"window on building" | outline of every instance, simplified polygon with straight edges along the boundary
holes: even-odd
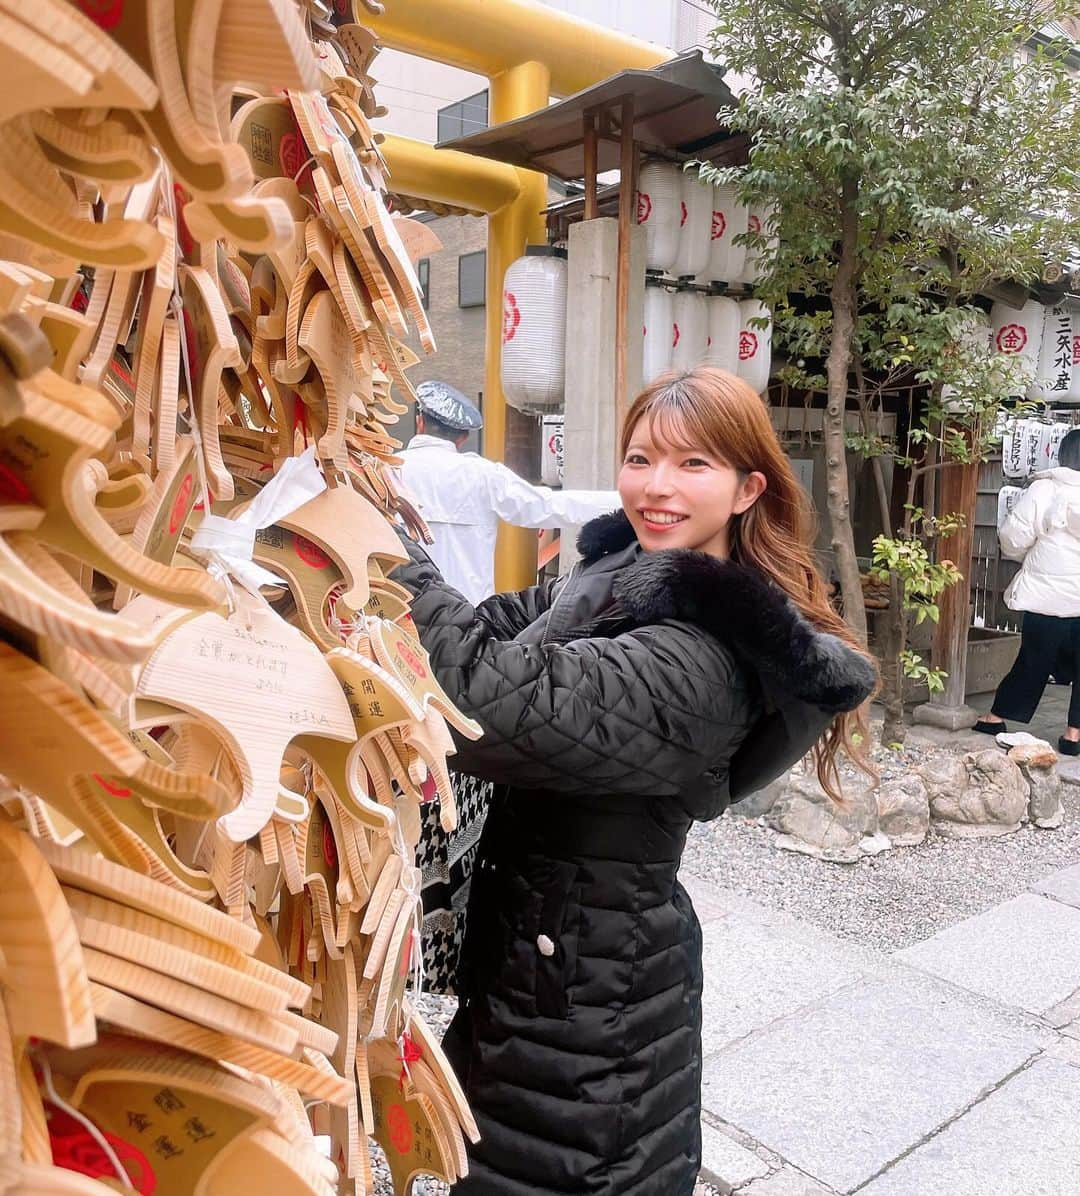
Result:
[[[440,109],[437,114],[437,134],[439,142],[448,141],[487,128],[488,124],[488,91],[485,90],[474,95]]]
[[[460,255],[458,262],[459,306],[463,308],[483,306],[486,300],[486,250]]]
[[[417,277],[422,293],[422,303],[425,310],[429,310],[430,298],[430,258],[424,258],[417,261]]]

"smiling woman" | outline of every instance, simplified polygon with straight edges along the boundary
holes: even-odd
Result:
[[[638,402],[643,408],[637,419],[628,419],[629,439],[617,485],[623,507],[645,551],[673,548],[695,549],[723,558],[730,556],[729,529],[734,517],[750,509],[768,485],[761,471],[739,472],[720,455],[717,445],[701,438],[696,443],[684,416],[675,415],[660,405],[660,399],[643,396]]]
[[[458,743],[457,767],[497,786],[473,874],[456,1017],[444,1041],[483,1134],[470,1153],[470,1172],[455,1191],[470,1196],[691,1196],[700,1160],[701,930],[676,876],[688,828],[763,786],[813,748],[824,781],[835,784],[834,757],[876,676],[829,607],[810,555],[809,515],[759,396],[732,375],[704,368],[653,383],[628,413],[619,486],[624,510],[587,524],[578,543],[583,560],[567,578],[515,594],[497,594],[474,607],[447,585],[418,547],[396,577],[414,593],[413,616],[434,670],[456,703],[483,725],[482,740]]]

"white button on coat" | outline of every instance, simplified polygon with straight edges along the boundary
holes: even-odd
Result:
[[[540,953],[546,957],[554,956],[555,946],[551,938],[544,934],[540,934],[537,939],[537,946]]]

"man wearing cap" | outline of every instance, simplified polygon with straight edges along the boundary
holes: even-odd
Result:
[[[417,387],[417,434],[402,452],[402,476],[435,540],[427,550],[447,581],[475,605],[494,593],[494,555],[499,518],[516,526],[540,529],[583,524],[596,516],[616,510],[620,504],[617,491],[555,490],[524,481],[506,466],[460,450],[469,433],[482,427],[482,414],[463,394],[442,381],[427,381]]]

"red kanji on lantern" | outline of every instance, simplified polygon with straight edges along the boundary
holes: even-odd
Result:
[[[756,356],[759,345],[757,335],[753,330],[745,329],[740,332],[739,341],[739,361],[747,361],[752,359]]]
[[[685,201],[680,201],[681,214],[680,223],[680,228],[685,225],[688,218],[688,209]]]
[[[652,205],[651,198],[648,193],[637,191],[637,221],[638,225],[646,223],[652,213]]]
[[[502,343],[506,344],[513,339],[521,322],[521,313],[514,293],[507,291],[504,295],[503,330]]]
[[[996,335],[995,341],[998,351],[1004,354],[1014,355],[1020,353],[1026,345],[1028,340],[1027,330],[1021,324],[1011,323],[1003,326]]]
[[[673,333],[672,348],[677,346],[681,338],[681,333],[678,323],[673,323]]]
[[[726,230],[726,219],[722,210],[714,210],[712,214],[712,226],[711,239],[714,241],[722,238]]]

